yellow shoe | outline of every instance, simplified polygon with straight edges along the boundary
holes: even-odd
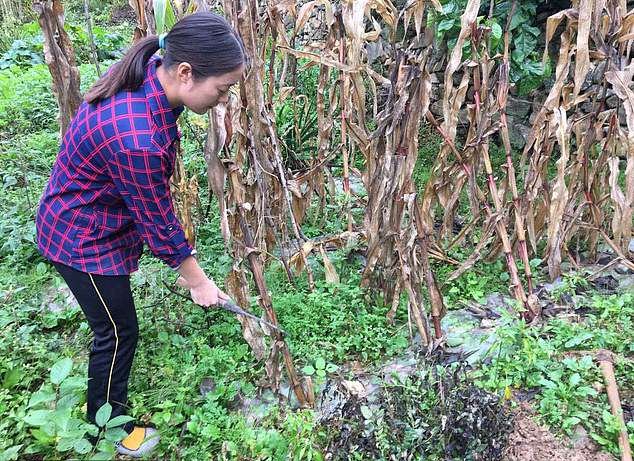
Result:
[[[142,427],[136,426],[128,436],[121,441],[117,443],[117,453],[133,457],[134,458],[140,458],[152,452],[161,439],[156,429],[149,427]]]

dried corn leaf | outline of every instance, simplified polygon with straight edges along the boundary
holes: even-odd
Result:
[[[579,25],[577,33],[577,42],[575,63],[574,84],[574,98],[578,96],[581,90],[581,86],[584,82],[590,66],[589,51],[589,39],[591,23],[593,0],[580,0],[578,11],[579,16],[578,21]]]
[[[324,267],[325,273],[325,277],[327,282],[336,284],[340,283],[340,279],[338,274],[334,266],[328,257],[324,249],[324,245],[320,245],[320,252],[322,256]]]

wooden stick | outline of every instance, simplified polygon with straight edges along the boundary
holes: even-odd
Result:
[[[628,432],[625,423],[617,385],[615,378],[613,364],[613,355],[610,351],[604,350],[599,350],[596,355],[596,360],[598,361],[606,383],[606,390],[612,413],[619,423],[620,427],[620,432],[618,441],[621,453],[621,461],[632,461],[631,448],[629,444]]]

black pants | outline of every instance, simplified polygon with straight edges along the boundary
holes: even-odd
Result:
[[[138,338],[138,323],[128,275],[118,276],[107,276],[85,273],[65,265],[53,263],[64,279],[80,305],[94,334],[89,357],[87,403],[88,420],[94,424],[96,412],[105,402],[109,402],[113,408],[111,418],[126,413],[128,381]],[[127,424],[126,430],[130,431],[133,426],[132,422]]]

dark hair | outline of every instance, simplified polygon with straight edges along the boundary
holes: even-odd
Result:
[[[221,75],[235,70],[246,63],[246,56],[242,42],[236,32],[222,16],[208,12],[200,12],[189,15],[178,21],[164,39],[165,51],[162,64],[168,68],[185,61],[191,65],[194,79]],[[112,96],[123,89],[134,90],[142,84],[145,77],[145,68],[149,60],[159,49],[159,36],[153,35],[141,39],[130,48],[120,61],[114,64],[109,71],[100,78],[86,94],[84,99],[91,104]]]

